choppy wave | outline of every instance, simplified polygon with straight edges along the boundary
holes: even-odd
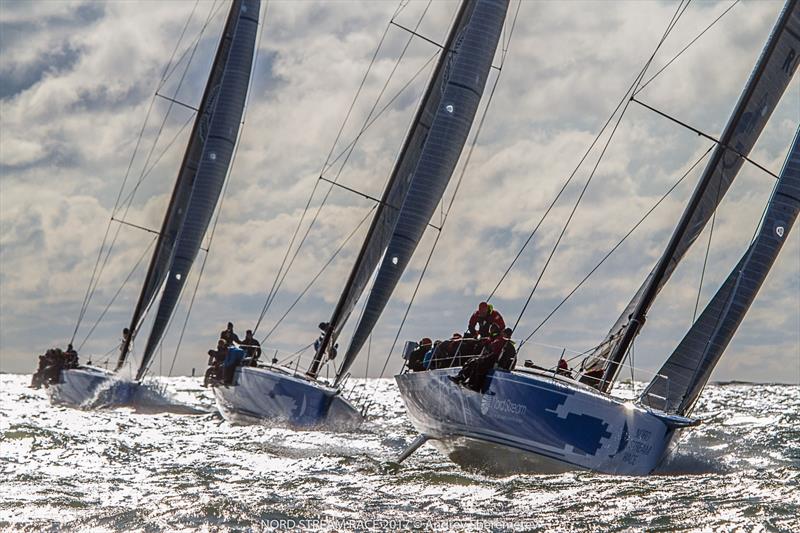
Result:
[[[605,531],[678,530],[695,531],[800,531],[800,387],[730,383],[709,385],[695,413],[706,421],[683,435],[679,448],[653,476],[644,478],[615,477],[583,472],[546,476],[529,475],[497,476],[461,470],[426,445],[399,467],[390,462],[416,435],[404,415],[403,403],[390,380],[369,380],[359,385],[376,398],[370,421],[353,433],[299,431],[261,426],[231,426],[214,413],[189,417],[170,412],[171,404],[211,409],[213,396],[190,377],[166,379],[166,392],[158,387],[147,388],[141,405],[134,408],[84,411],[49,405],[44,392],[27,389],[28,376],[0,375],[0,529],[39,531],[44,529],[169,531],[180,530],[346,530]]]

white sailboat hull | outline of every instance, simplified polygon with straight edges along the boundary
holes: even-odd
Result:
[[[130,382],[123,382],[113,373],[107,370],[92,366],[82,366],[74,369],[65,369],[61,371],[59,383],[48,386],[47,391],[52,403],[77,408],[84,408],[95,407],[100,403],[104,406],[120,406],[130,403],[135,392],[136,383]],[[125,386],[116,385],[121,384]]]
[[[456,463],[467,467],[506,472],[552,473],[583,469],[612,474],[643,475],[651,473],[670,451],[679,427],[685,427],[691,420],[666,415],[599,393],[588,387],[567,379],[546,374],[494,371],[488,377],[488,387],[483,395],[452,383],[447,376],[457,374],[458,368],[399,374],[396,379],[411,421],[417,430],[431,439],[434,446]]]
[[[241,367],[236,369],[232,385],[215,385],[213,388],[219,410],[227,420],[237,423],[266,423],[296,428],[318,428],[338,430],[352,429],[364,421],[359,411],[347,400],[341,396],[340,389],[330,387],[315,380],[311,380],[287,368],[279,367],[260,368],[256,367]]]

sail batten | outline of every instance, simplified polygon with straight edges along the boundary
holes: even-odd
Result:
[[[745,160],[742,156],[748,156],[789,84],[798,65],[800,53],[800,0],[788,0],[776,23],[722,134],[690,200],[661,258],[615,323],[600,348],[583,365],[584,373],[603,369],[603,376],[598,386],[603,390],[608,390],[615,380],[627,351],[642,325],[651,305],[689,249],[699,236],[736,177]],[[583,379],[596,384],[593,377]]]
[[[776,259],[800,211],[800,128],[798,128],[788,156],[767,207],[756,237],[736,266],[674,351],[642,394],[640,401],[657,409],[683,416],[690,412],[716,364],[741,323]]]
[[[461,14],[455,25],[454,45],[448,49],[441,80],[434,90],[440,91],[440,98],[429,130],[416,159],[408,188],[393,228],[389,228],[389,239],[363,312],[354,332],[337,375],[337,384],[344,377],[371,333],[423,235],[456,167],[476,114],[489,74],[502,31],[508,6],[508,0],[466,0]]]
[[[137,381],[142,378],[171,318],[190,269],[198,253],[215,208],[229,169],[241,121],[250,80],[261,0],[233,0],[184,157],[162,227],[161,233],[131,323],[131,338],[136,335],[144,310],[153,305],[160,290],[156,312],[136,376]],[[120,367],[127,353],[127,347],[123,347],[120,357]]]

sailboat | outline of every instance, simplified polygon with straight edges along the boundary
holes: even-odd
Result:
[[[699,181],[661,257],[605,339],[575,372],[562,372],[557,369],[522,368],[511,371],[492,369],[482,392],[473,392],[450,381],[458,369],[442,369],[401,373],[395,377],[410,418],[420,435],[397,459],[404,460],[427,441],[457,463],[490,469],[550,473],[581,469],[611,474],[646,475],[656,469],[674,448],[681,433],[702,422],[691,414],[703,389],[770,270],[800,211],[800,128],[795,136],[754,240],[670,356],[637,398],[626,400],[610,395],[633,341],[642,328],[651,305],[693,242],[697,239],[731,185],[790,82],[800,60],[800,1],[789,0],[783,9]]]
[[[487,81],[508,10],[508,0],[464,0],[460,5],[431,77],[360,250],[329,321],[322,324],[323,333],[308,371],[278,365],[237,368],[231,384],[213,386],[218,405],[225,418],[241,422],[266,421],[297,427],[328,427],[344,429],[359,424],[365,415],[341,395],[342,387],[352,365],[370,335],[419,242],[450,180],[465,144]],[[331,383],[320,378],[321,366],[334,358],[338,337],[374,272],[375,278],[363,312]]]
[[[104,390],[103,405],[125,405],[133,400],[173,314],[193,263],[199,252],[231,164],[245,105],[252,70],[261,0],[233,0],[226,21],[172,193],[129,326],[124,333],[116,368],[113,372],[96,366],[86,365],[61,370],[57,382],[47,388],[52,402],[78,407],[87,405],[99,390]],[[123,371],[146,314],[157,300],[156,313],[132,382],[124,378]]]

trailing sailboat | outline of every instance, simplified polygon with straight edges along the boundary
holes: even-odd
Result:
[[[321,324],[322,335],[315,348],[315,355],[307,371],[276,365],[262,367],[244,366],[237,369],[229,384],[221,383],[214,388],[219,407],[228,418],[265,420],[303,427],[324,425],[336,427],[349,426],[361,422],[362,414],[341,395],[343,383],[349,375],[349,370],[368,338],[419,242],[453,174],[477,111],[502,31],[509,0],[464,0],[460,6],[392,172],[359,253],[329,321]],[[322,365],[336,357],[338,337],[374,272],[376,277],[359,321],[332,382],[323,381],[319,375]]]
[[[474,392],[451,382],[457,370],[451,368],[402,373],[395,377],[410,418],[421,435],[398,459],[403,460],[427,440],[456,462],[489,468],[549,472],[583,469],[615,474],[645,475],[653,471],[670,452],[682,430],[700,423],[690,416],[700,394],[772,266],[800,210],[800,130],[796,133],[756,236],[746,252],[644,392],[632,402],[609,395],[634,339],[644,324],[646,315],[657,295],[720,204],[790,82],[800,60],[800,1],[789,0],[781,13],[761,55],[662,256],[606,338],[575,372],[565,365],[554,369],[531,367],[510,371],[497,368],[489,372],[482,390]]]
[[[142,287],[128,328],[124,330],[117,363],[114,373],[92,365],[70,365],[56,364],[47,380],[53,384],[47,388],[53,402],[75,406],[86,405],[100,388],[107,389],[108,396],[102,399],[104,404],[117,405],[131,403],[147,371],[175,309],[193,263],[198,254],[222,190],[232,160],[246,101],[255,50],[261,0],[233,0],[227,18],[178,174]],[[122,371],[131,354],[133,343],[140,332],[146,314],[155,305],[156,311],[132,384],[124,379]],[[111,385],[122,379],[120,386]]]

